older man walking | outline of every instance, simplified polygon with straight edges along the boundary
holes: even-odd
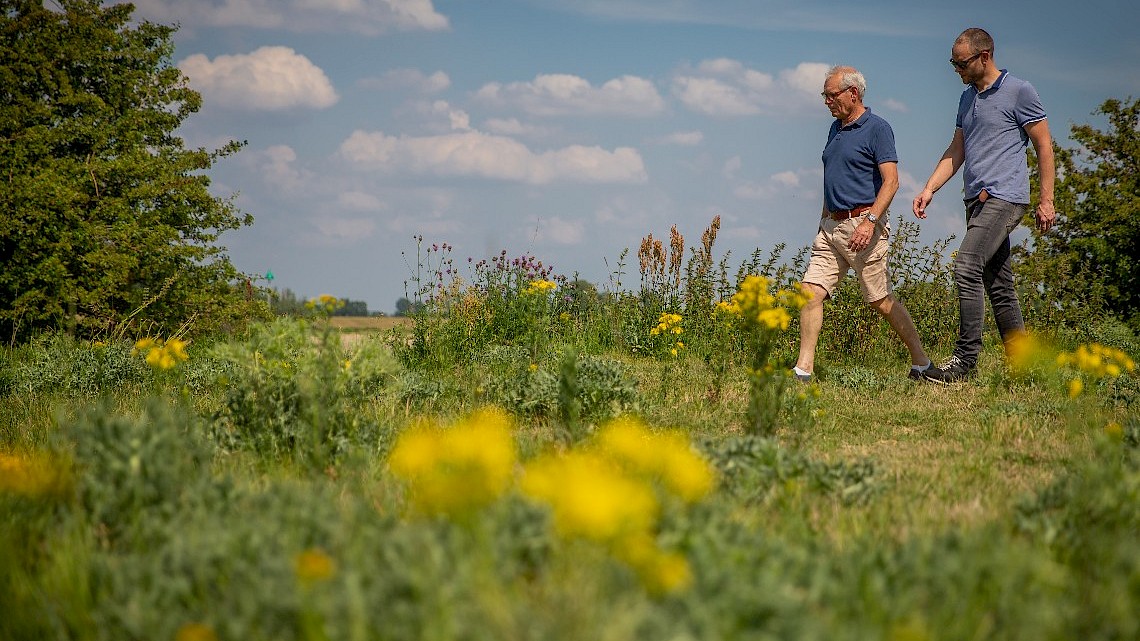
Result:
[[[804,288],[812,293],[812,298],[801,310],[801,342],[794,375],[802,381],[811,381],[818,338],[822,328],[824,300],[829,297],[840,279],[851,269],[855,271],[863,299],[884,317],[909,350],[912,364],[909,377],[918,381],[931,366],[908,310],[892,294],[887,265],[889,246],[888,208],[898,189],[897,155],[891,126],[863,104],[866,87],[865,77],[853,67],[837,66],[829,69],[821,95],[835,119],[830,128],[822,158],[824,166],[824,199],[819,228],[813,243],[808,267],[802,280]]]
[[[1046,114],[1034,86],[997,67],[994,58],[994,42],[989,33],[977,27],[962,31],[952,46],[950,63],[967,87],[960,96],[953,139],[911,207],[916,216],[923,219],[934,194],[964,165],[964,192],[966,232],[954,262],[954,276],[959,295],[959,337],[949,362],[925,372],[926,379],[943,385],[963,381],[973,376],[981,349],[986,296],[988,296],[1000,334],[1006,343],[1024,333],[1024,320],[1014,285],[1009,236],[1027,212],[1030,198],[1026,153],[1027,141],[1032,141],[1039,163],[1041,195],[1035,216],[1039,230],[1047,231],[1055,221],[1054,203],[1055,162]]]

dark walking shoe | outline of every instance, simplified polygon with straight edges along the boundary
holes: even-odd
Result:
[[[932,362],[929,362],[925,369],[916,369],[912,366],[908,374],[908,379],[921,382],[925,380],[925,373],[935,369],[935,367]]]
[[[967,364],[957,357],[951,357],[949,361],[939,367],[932,367],[927,369],[923,374],[924,380],[943,385],[947,385],[955,383],[963,382],[970,378],[974,377],[976,373],[975,367]]]

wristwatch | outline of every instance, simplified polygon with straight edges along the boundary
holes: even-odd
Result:
[[[878,220],[878,216],[872,213],[868,213],[866,219],[874,224],[876,224]]]

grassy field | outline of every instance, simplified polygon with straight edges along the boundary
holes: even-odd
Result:
[[[0,639],[1131,639],[1140,634],[1140,427],[1133,409],[1139,386],[1122,350],[1059,366],[1056,348],[1041,347],[1036,364],[1012,370],[1001,345],[989,337],[976,381],[948,388],[910,381],[898,346],[865,356],[821,351],[818,383],[805,386],[782,376],[795,342],[790,330],[685,321],[684,344],[651,329],[673,322],[614,308],[609,315],[541,308],[523,293],[508,311],[465,303],[412,319],[276,320],[240,336],[146,345],[92,343],[56,334],[3,354],[0,413]],[[764,350],[772,369],[748,364],[756,349]],[[750,330],[768,343],[741,341]]]

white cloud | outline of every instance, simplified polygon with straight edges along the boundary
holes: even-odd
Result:
[[[376,224],[373,220],[361,218],[348,218],[329,216],[315,219],[311,224],[317,229],[319,241],[323,244],[341,245],[355,243],[371,237],[375,232]]]
[[[759,182],[751,181],[738,185],[733,192],[736,197],[745,200],[769,200],[786,197],[790,194],[808,197],[815,193],[814,182],[821,182],[822,170],[802,170],[778,172]]]
[[[362,88],[387,90],[394,89],[405,89],[424,94],[437,93],[446,89],[451,85],[450,77],[441,70],[428,75],[418,69],[404,68],[391,70],[380,76],[361,79],[356,84]]]
[[[312,177],[311,173],[303,169],[296,167],[297,155],[293,149],[286,145],[275,145],[262,150],[240,156],[253,165],[264,181],[278,188],[286,191],[298,189]]]
[[[187,27],[249,27],[271,29],[282,29],[300,32],[323,31],[327,32],[350,31],[367,35],[377,35],[396,30],[440,30],[449,28],[448,19],[436,11],[431,0],[213,0],[206,2],[199,0],[134,0],[139,16],[155,22],[176,22]]]
[[[476,92],[475,98],[489,104],[520,109],[528,113],[544,116],[571,115],[609,115],[644,116],[659,113],[664,109],[664,102],[653,83],[643,78],[628,75],[610,80],[596,88],[583,78],[567,74],[542,74],[530,82],[516,82],[505,85],[496,82],[486,84]]]
[[[425,137],[389,136],[381,132],[368,132],[357,130],[342,143],[339,153],[343,157],[366,168],[388,171],[407,171],[449,176],[473,176],[538,184],[558,182],[615,183],[640,183],[648,180],[640,153],[631,148],[619,147],[610,152],[601,148],[576,145],[546,152],[534,152],[513,139],[472,131]]]
[[[829,65],[822,63],[804,62],[791,69],[782,70],[776,76],[745,67],[740,61],[722,58],[703,61],[694,69],[683,69],[674,76],[672,83],[672,93],[690,110],[712,116],[747,116],[763,113],[799,109],[817,96]]]
[[[808,62],[801,62],[793,69],[782,70],[779,75],[782,84],[814,97],[819,95],[827,76],[827,72],[832,66],[824,63]]]
[[[487,120],[483,123],[483,127],[488,131],[492,133],[508,136],[519,136],[535,138],[542,138],[547,136],[551,133],[548,128],[521,122],[516,118],[505,119],[493,118]]]
[[[578,245],[582,243],[585,236],[585,228],[582,221],[565,219],[555,216],[547,218],[530,217],[529,222],[529,227],[533,227],[535,231],[533,238],[537,242],[545,244],[564,245]]]
[[[249,54],[221,55],[212,60],[202,54],[193,54],[177,65],[189,77],[191,86],[202,93],[207,104],[213,103],[224,107],[254,111],[277,111],[298,108],[324,109],[335,104],[339,98],[331,83],[323,71],[304,56],[287,47],[265,46]]]
[[[904,103],[892,98],[888,98],[882,103],[885,108],[892,111],[903,113],[909,112],[909,107]]]
[[[339,207],[347,210],[365,212],[373,212],[383,210],[386,206],[381,200],[374,195],[355,190],[351,190],[338,195],[336,201]]]
[[[684,132],[676,132],[662,137],[657,140],[662,144],[666,144],[684,146],[695,146],[700,144],[704,139],[703,133],[699,131],[688,131]]]

